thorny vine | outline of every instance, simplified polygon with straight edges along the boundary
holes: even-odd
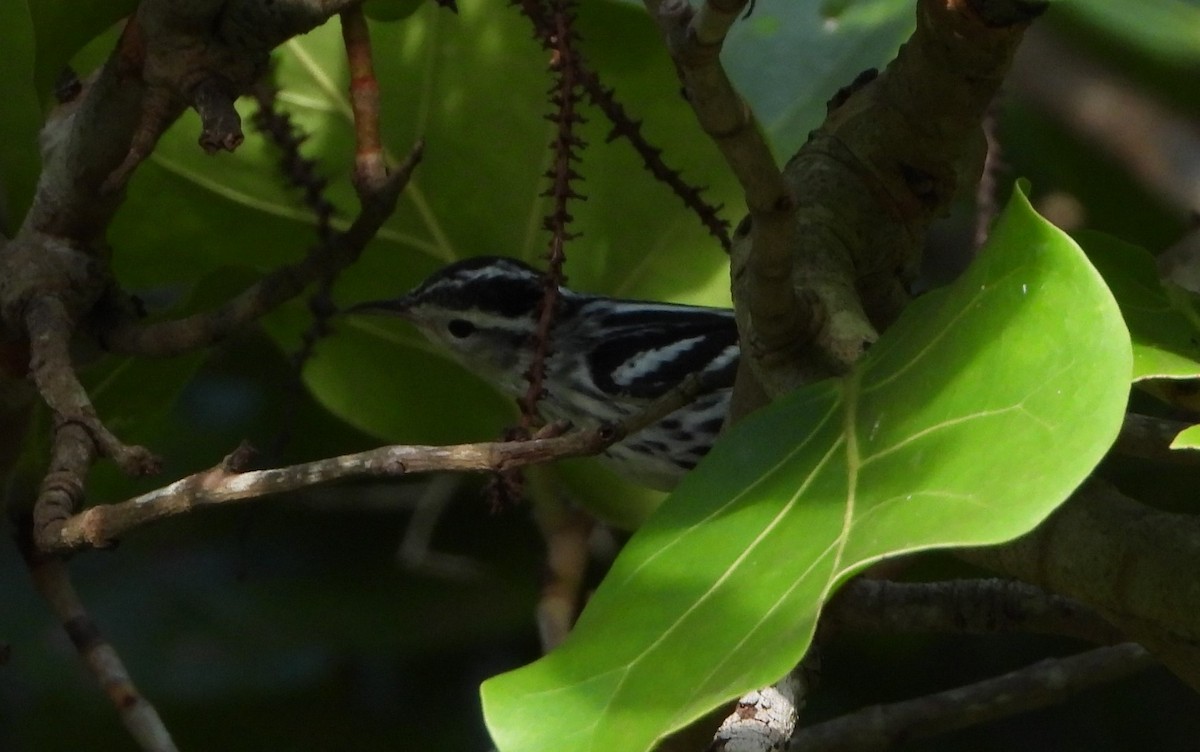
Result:
[[[724,205],[712,205],[701,198],[704,188],[690,184],[683,179],[681,171],[670,167],[662,158],[663,149],[650,144],[641,131],[642,121],[632,118],[618,99],[614,88],[604,85],[598,73],[590,67],[580,50],[574,49],[574,65],[577,79],[592,104],[601,110],[613,126],[606,138],[606,144],[625,137],[643,161],[645,167],[655,179],[667,185],[699,219],[713,237],[718,240],[727,254],[731,247],[730,223],[719,215]],[[532,23],[535,38],[548,48],[553,45],[556,32],[555,22],[542,0],[511,0]]]

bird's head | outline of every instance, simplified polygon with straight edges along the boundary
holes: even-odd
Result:
[[[506,257],[476,257],[454,263],[436,272],[410,292],[398,298],[366,302],[348,308],[345,312],[393,315],[411,322],[430,340],[469,368],[487,371],[479,375],[506,385],[523,383],[523,363],[528,361],[528,345],[536,327],[536,319],[544,291],[541,273],[525,263]]]

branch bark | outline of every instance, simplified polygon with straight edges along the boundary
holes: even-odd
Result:
[[[899,703],[871,707],[800,731],[793,739],[789,749],[795,752],[863,752],[892,749],[899,744],[946,733],[1059,703],[1091,687],[1117,680],[1154,664],[1153,658],[1140,646],[1130,643],[1097,649],[1064,659],[1048,659],[1011,673],[955,689]]]
[[[1200,523],[1195,516],[1162,512],[1139,504],[1105,483],[1093,480],[1035,531],[1013,542],[999,546],[958,551],[960,557],[972,563],[1076,599],[1092,607],[1131,638],[1146,646],[1175,674],[1196,689],[1200,689],[1200,581],[1180,573],[1200,570]]]

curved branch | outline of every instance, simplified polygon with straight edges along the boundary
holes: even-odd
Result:
[[[946,733],[1059,703],[1089,688],[1114,681],[1154,665],[1154,660],[1146,650],[1134,643],[1097,649],[1064,659],[1048,659],[1011,673],[943,692],[889,705],[875,706],[799,731],[787,749],[797,752],[832,752],[836,750],[854,750],[858,752],[893,749],[898,744]]]
[[[966,580],[925,583],[905,583],[859,578],[845,585],[823,610],[820,623],[821,632],[867,631],[884,633],[923,632],[970,634],[990,634],[1016,632],[1050,634],[1071,637],[1096,644],[1115,644],[1129,638],[1093,611],[1077,602],[1022,582],[996,579]]]

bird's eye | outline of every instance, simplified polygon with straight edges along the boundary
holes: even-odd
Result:
[[[452,319],[448,324],[448,331],[453,337],[461,339],[469,336],[476,331],[476,327],[472,322],[462,319]]]

